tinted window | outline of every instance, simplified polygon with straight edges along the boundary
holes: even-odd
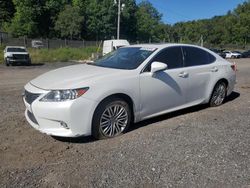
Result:
[[[120,69],[135,69],[146,59],[156,50],[156,48],[152,48],[134,47],[128,47],[130,48],[123,47],[125,48],[120,48],[113,52],[109,53],[96,61],[92,64],[90,65],[94,65],[104,67]]]
[[[167,48],[162,51],[154,57],[152,62],[156,61],[164,63],[168,65],[168,69],[178,68],[183,67],[183,59],[181,47],[170,47],[168,48]]]
[[[199,48],[191,47],[183,47],[184,59],[184,65],[187,67],[191,66],[204,65],[211,63],[215,61],[215,57],[206,51]]]

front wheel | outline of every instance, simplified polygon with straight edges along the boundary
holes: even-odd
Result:
[[[8,66],[11,64],[9,62],[6,58],[5,63],[5,65]]]
[[[226,96],[227,87],[225,82],[221,81],[222,82],[218,82],[215,86],[209,103],[211,107],[213,107],[220,106],[223,102]]]
[[[26,66],[30,66],[31,65],[31,61],[30,60],[26,62]]]
[[[97,139],[101,139],[110,138],[117,136],[125,132],[129,126],[130,125],[131,117],[131,111],[128,104],[123,99],[117,98],[113,98],[106,100],[99,105],[96,110],[93,118],[92,127],[92,132],[93,136]]]

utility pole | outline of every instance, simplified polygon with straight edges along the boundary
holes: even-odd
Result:
[[[118,16],[117,29],[117,39],[121,38],[120,37],[120,21],[121,7],[121,0],[118,0]]]
[[[120,39],[120,20],[121,12],[125,6],[125,5],[123,2],[121,5],[121,0],[118,0],[118,3],[117,2],[117,0],[114,0],[114,4],[119,4],[118,5],[118,12],[117,27],[117,39]]]
[[[203,35],[201,35],[200,42],[200,46],[203,47],[204,43],[203,39]]]

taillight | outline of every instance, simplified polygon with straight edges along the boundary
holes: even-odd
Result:
[[[237,69],[236,63],[233,63],[231,66],[231,67],[233,70],[234,71],[235,71],[236,73]]]

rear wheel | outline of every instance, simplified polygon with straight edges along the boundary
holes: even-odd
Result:
[[[119,135],[124,133],[126,131],[130,124],[131,118],[131,111],[128,104],[122,99],[118,98],[110,98],[101,103],[97,108],[94,115],[92,125],[92,132],[93,136],[97,139],[111,138]]]
[[[227,88],[226,83],[222,81],[221,81],[217,83],[214,88],[212,95],[210,99],[210,103],[209,103],[211,107],[220,106],[223,102],[226,96],[226,92]]]

